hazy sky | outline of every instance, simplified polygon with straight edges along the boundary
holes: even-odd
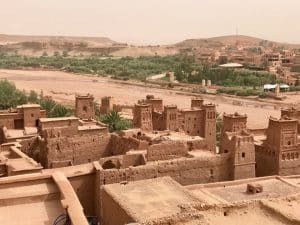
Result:
[[[179,0],[0,0],[0,33],[17,34],[58,35],[93,36],[106,36],[118,41],[124,41],[134,43],[172,43],[188,38],[201,38],[231,34],[235,34],[237,27],[239,34],[250,35],[272,40],[296,43],[300,43],[300,0]]]

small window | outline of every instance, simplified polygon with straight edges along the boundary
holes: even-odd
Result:
[[[228,153],[228,150],[226,149],[225,148],[224,153]]]
[[[31,117],[34,117],[34,114],[31,114]]]
[[[245,153],[243,151],[242,156],[242,158],[245,158]]]
[[[289,142],[286,144],[291,145],[291,141],[287,141]]]
[[[83,111],[86,112],[87,112],[87,106],[83,106]]]

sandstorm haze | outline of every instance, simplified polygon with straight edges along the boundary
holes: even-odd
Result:
[[[216,36],[235,34],[237,29],[239,34],[248,35],[281,42],[299,43],[300,29],[298,22],[300,18],[298,11],[300,7],[300,1],[296,0],[279,1],[263,0],[242,1],[236,0],[229,0],[225,1],[217,0],[206,1],[202,0],[98,0],[90,0],[86,1],[78,0],[28,0],[24,1],[14,0],[1,0],[0,17],[0,33],[11,34],[44,35],[102,36],[106,36],[118,41],[140,44],[171,44],[187,38],[204,38]]]

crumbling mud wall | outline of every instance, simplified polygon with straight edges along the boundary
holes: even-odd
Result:
[[[158,177],[169,176],[178,182],[183,185],[189,185],[196,184],[213,182],[224,181],[230,180],[232,176],[232,172],[233,168],[229,154],[225,154],[223,155],[216,155],[212,157],[194,158],[181,158],[177,159],[153,162],[149,162],[145,165],[135,167],[131,167],[123,169],[110,169],[104,170],[103,168],[100,172],[100,185],[107,184],[117,183],[123,181],[131,181],[155,178]]]
[[[135,150],[145,150],[147,149],[149,145],[148,141],[144,140],[141,140],[131,136],[124,136],[116,134],[112,133],[114,134],[111,134],[111,144],[110,146],[112,155],[120,155],[125,154],[130,150],[134,149]]]
[[[82,135],[64,136],[47,137],[40,145],[40,160],[42,164],[45,168],[51,168],[64,166],[71,165],[76,165],[98,160],[103,157],[111,156],[110,149],[110,134],[103,135],[95,134],[93,135],[89,133]],[[60,163],[65,162],[62,164]]]
[[[148,147],[147,154],[147,160],[150,161],[167,160],[186,156],[188,151],[188,147],[187,142],[181,141],[166,141],[161,143],[152,145]]]

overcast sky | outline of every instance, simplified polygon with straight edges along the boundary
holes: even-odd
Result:
[[[109,37],[115,40],[133,43],[152,44],[159,43],[163,44],[172,43],[188,38],[199,38],[235,34],[237,28],[239,34],[255,36],[270,40],[295,43],[300,43],[300,0],[180,0],[0,0],[0,33],[15,34],[46,35],[104,36]]]

